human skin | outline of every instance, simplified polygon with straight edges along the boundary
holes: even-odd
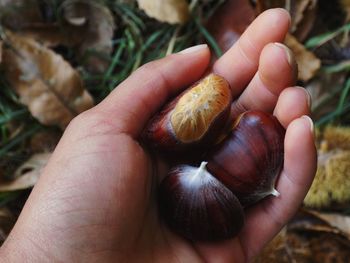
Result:
[[[2,262],[250,262],[280,230],[297,211],[311,184],[316,168],[316,153],[314,142],[312,121],[309,117],[310,99],[304,89],[294,87],[297,69],[291,53],[282,45],[274,42],[282,42],[288,30],[290,19],[286,11],[279,9],[271,9],[260,15],[245,32],[237,43],[213,65],[212,70],[229,81],[235,98],[232,109],[234,115],[251,108],[273,113],[286,129],[284,167],[276,186],[281,195],[277,197],[268,197],[246,211],[246,223],[239,235],[233,239],[215,243],[190,242],[171,232],[158,216],[155,191],[160,180],[167,174],[167,165],[154,160],[141,145],[138,139],[147,122],[167,100],[201,77],[207,70],[210,60],[210,51],[206,45],[197,46],[183,52],[171,55],[143,66],[122,83],[99,105],[79,115],[70,123],[37,184],[34,188],[14,228],[0,250]]]

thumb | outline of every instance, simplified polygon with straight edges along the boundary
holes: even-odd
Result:
[[[149,119],[165,102],[169,97],[179,92],[181,88],[194,82],[203,74],[208,66],[210,58],[210,52],[207,45],[198,45],[156,61],[148,63],[140,68],[126,80],[122,83],[102,102],[97,106],[96,110],[101,110],[117,128],[118,132],[129,134],[134,137],[137,137]],[[110,116],[113,116],[112,121]]]

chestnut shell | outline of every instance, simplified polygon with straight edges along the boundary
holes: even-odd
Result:
[[[161,112],[154,116],[147,125],[143,134],[143,139],[154,147],[162,150],[174,152],[186,152],[195,148],[206,147],[214,143],[216,139],[223,132],[229,118],[232,99],[231,90],[228,82],[220,76],[215,74],[210,74],[197,82],[168,103],[164,107]]]
[[[172,169],[169,174],[162,182],[159,189],[159,204],[161,216],[173,231],[188,239],[195,241],[216,241],[231,238],[239,232],[244,223],[244,216],[243,209],[235,195],[207,171],[203,166],[207,163],[202,163],[200,168],[184,165],[178,166]]]
[[[248,206],[253,204],[265,197],[271,194],[276,195],[280,195],[274,188],[275,182],[283,166],[284,154],[284,140],[285,130],[278,121],[276,117],[260,111],[249,111],[240,115],[235,124],[230,135],[207,156],[208,162],[208,171],[224,184],[236,195],[243,206]]]

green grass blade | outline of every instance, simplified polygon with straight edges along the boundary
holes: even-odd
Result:
[[[340,97],[337,109],[337,111],[342,112],[345,104],[345,102],[350,90],[350,78],[348,78],[346,82],[343,90]]]
[[[21,109],[23,110],[14,111],[10,113],[7,113],[2,116],[0,116],[0,125],[4,125],[4,124],[8,123],[8,122],[21,117],[26,115],[29,112],[25,109]]]
[[[340,34],[346,31],[349,31],[350,29],[350,23],[347,24],[341,27],[334,31],[325,33],[311,38],[306,42],[305,47],[309,49],[318,47],[326,43]]]
[[[214,38],[213,37],[207,30],[200,22],[197,18],[195,21],[199,31],[205,38],[206,39],[218,58],[222,56],[223,54],[222,50],[221,49]]]
[[[25,132],[24,132],[20,134],[9,142],[1,147],[0,150],[0,158],[2,158],[6,153],[32,135],[38,131],[39,131],[40,127],[39,125],[35,125],[35,126]]]
[[[337,64],[323,67],[322,70],[323,72],[328,73],[336,73],[344,71],[349,71],[350,69],[350,60],[346,60]]]

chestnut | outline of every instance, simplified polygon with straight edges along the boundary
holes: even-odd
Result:
[[[227,122],[229,117],[232,98],[230,86],[224,78],[215,74],[210,74],[186,90],[174,99],[165,105],[162,111],[150,120],[144,132],[143,137],[146,141],[154,147],[169,151],[186,151],[203,145],[207,146],[214,142],[224,128]]]
[[[243,209],[235,195],[226,187],[208,172],[205,167],[207,163],[203,161],[199,168],[187,165],[178,166],[172,169],[167,177],[162,182],[159,189],[159,209],[162,217],[171,229],[177,233],[191,240],[202,241],[213,241],[227,239],[233,237],[239,232],[243,225],[244,221]]]
[[[260,111],[249,111],[240,115],[236,121],[229,136],[207,156],[208,162],[208,171],[213,175],[234,193],[244,207],[255,203],[261,199],[269,195],[273,195],[278,196],[279,194],[274,187],[276,179],[280,172],[283,166],[284,154],[284,140],[285,130],[278,121],[276,117]]]

